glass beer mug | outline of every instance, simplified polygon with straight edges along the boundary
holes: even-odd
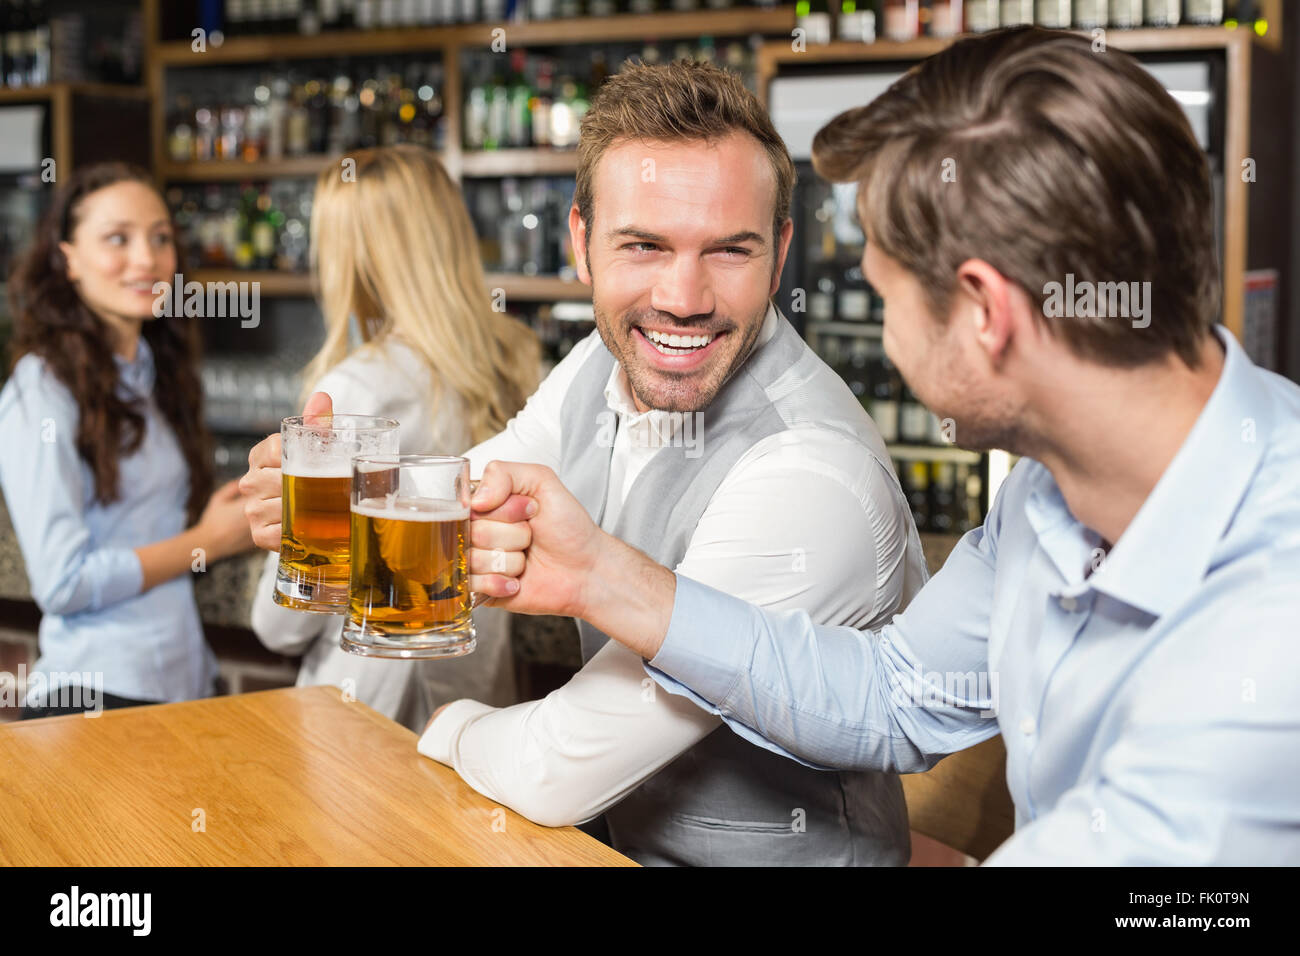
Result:
[[[288,417],[282,421],[282,537],[274,597],[276,604],[296,610],[337,614],[346,612],[350,563],[349,497],[352,471],[351,458],[365,454],[396,454],[399,440],[398,423],[392,419],[343,414]]]
[[[470,531],[470,497],[472,493],[468,459],[457,457],[390,455],[356,457],[352,463],[351,506],[351,566],[348,613],[341,640],[346,651],[368,656],[417,659],[459,656],[472,652],[476,644],[467,559]]]

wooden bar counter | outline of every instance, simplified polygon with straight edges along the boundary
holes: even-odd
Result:
[[[635,865],[632,861],[576,829],[541,827],[475,793],[451,770],[416,753],[416,735],[331,686],[285,689],[180,703],[19,722],[0,726],[0,865],[165,865]]]

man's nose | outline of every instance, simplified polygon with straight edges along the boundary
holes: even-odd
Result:
[[[712,313],[715,305],[710,277],[707,268],[694,256],[678,255],[661,273],[652,290],[651,305],[655,310],[684,318]]]

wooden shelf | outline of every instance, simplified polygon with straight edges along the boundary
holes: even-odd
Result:
[[[231,269],[216,269],[206,268],[192,271],[187,277],[187,281],[196,281],[201,283],[252,282],[259,283],[259,295],[275,297],[297,297],[312,298],[314,294],[311,275],[307,273],[301,273]]]
[[[788,42],[769,42],[762,47],[760,56],[770,64],[823,64],[888,61],[915,61],[934,55],[962,37],[948,38],[924,37],[906,42],[881,40],[871,43],[837,41],[823,45],[808,44],[803,51],[794,50]],[[1183,26],[1173,28],[1107,29],[1105,35],[1107,46],[1130,52],[1151,52],[1226,49],[1235,43],[1248,43],[1256,36],[1247,28],[1231,29],[1219,26]],[[1089,37],[1089,31],[1073,31]]]
[[[489,289],[503,289],[507,300],[543,302],[567,300],[591,300],[591,288],[577,280],[567,280],[552,276],[529,276],[500,273],[490,273],[486,276]],[[315,295],[310,274],[232,269],[200,269],[192,272],[187,278],[200,282],[258,282],[260,295],[272,297],[292,297],[311,298]]]
[[[96,83],[59,83],[35,87],[11,88],[0,88],[0,103],[14,103],[47,101],[63,95],[79,95],[147,100],[149,93],[147,87]]]
[[[886,447],[891,457],[902,460],[945,461],[957,463],[978,464],[980,459],[980,453],[954,446],[938,446],[897,443],[887,443]]]
[[[166,162],[160,169],[160,177],[165,181],[222,182],[280,178],[305,177],[314,178],[334,157],[314,155],[284,157],[277,160],[264,159],[255,161],[228,160],[193,161],[189,162]]]
[[[674,39],[708,36],[745,36],[752,33],[787,34],[795,25],[794,6],[784,6],[769,10],[754,9],[592,17],[532,22],[508,22],[364,31],[339,31],[310,36],[291,34],[231,38],[219,47],[209,46],[202,54],[194,51],[189,40],[163,42],[152,47],[155,65],[187,68],[224,64],[295,59],[433,52],[454,47],[489,47],[497,30],[502,30],[513,47]]]
[[[591,300],[591,287],[577,280],[568,280],[553,276],[530,276],[501,273],[489,273],[487,277],[489,288],[500,288],[504,290],[507,300],[514,299],[539,302],[569,300]]]
[[[474,151],[462,152],[460,159],[462,176],[477,177],[559,175],[575,175],[577,167],[577,149],[516,148],[512,149]]]

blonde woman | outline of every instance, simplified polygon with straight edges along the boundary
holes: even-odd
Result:
[[[520,322],[492,308],[473,229],[459,189],[430,150],[405,145],[354,152],[355,176],[344,179],[339,166],[330,166],[318,178],[311,221],[311,254],[326,331],[325,342],[304,373],[306,393],[328,392],[337,411],[390,417],[400,422],[400,450],[407,454],[459,454],[502,429],[537,386],[540,351],[534,334]],[[297,685],[335,684],[378,711],[418,731],[436,706],[464,696],[501,706],[516,702],[507,613],[490,607],[475,610],[478,649],[467,657],[416,663],[358,657],[339,648],[343,617],[290,611],[272,601],[278,555],[269,553],[251,615],[253,629],[268,649],[285,654],[303,654]]]

